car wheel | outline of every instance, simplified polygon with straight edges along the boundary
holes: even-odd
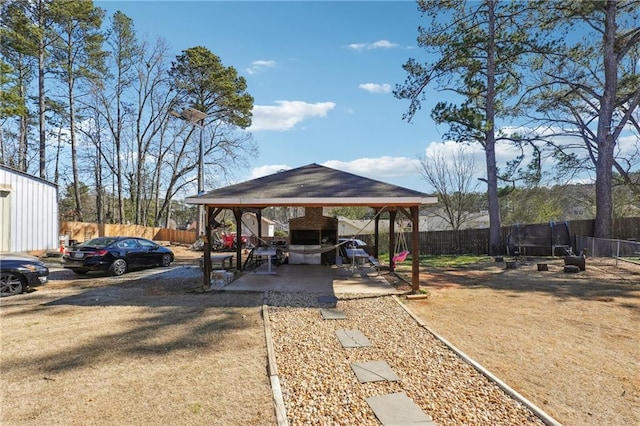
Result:
[[[86,270],[73,270],[74,273],[80,275],[84,275],[88,273],[88,271]]]
[[[17,275],[12,273],[2,273],[0,276],[0,297],[9,296],[22,293],[22,292],[26,287],[26,283],[25,279],[21,275]]]
[[[161,261],[161,266],[166,267],[167,267],[170,265],[171,261],[171,255],[169,254],[163,254]]]
[[[120,276],[124,274],[127,270],[127,264],[125,260],[123,259],[116,259],[112,264],[110,268],[110,274],[116,276]]]

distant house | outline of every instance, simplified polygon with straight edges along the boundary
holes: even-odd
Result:
[[[250,237],[254,237],[257,239],[258,231],[257,216],[253,213],[245,213],[242,217],[242,235]],[[264,217],[261,217],[261,233],[262,237],[274,237],[276,225],[276,222]],[[257,241],[253,244],[257,245]]]
[[[420,215],[420,227],[421,231],[445,231],[452,230],[450,223],[443,218],[445,212],[432,210],[432,211]],[[489,217],[488,212],[484,211],[484,212],[471,213],[460,227],[460,229],[474,229],[489,228]]]
[[[373,235],[375,231],[375,222],[372,220],[359,220],[350,219],[340,216],[338,218],[338,235],[342,237],[348,237],[360,235]],[[384,233],[388,233],[389,229],[389,221],[382,218],[379,222],[379,232]]]
[[[58,249],[60,242],[59,233],[58,202],[57,204],[58,189],[57,185],[47,181],[7,167],[0,165],[0,251],[31,252],[44,252]]]
[[[371,235],[375,232],[374,228],[375,224],[373,220],[354,220],[339,216],[338,219],[338,235],[345,237],[360,235]],[[419,215],[419,228],[422,232],[433,231],[444,231],[451,230],[451,226],[446,220],[432,212]],[[476,229],[489,227],[489,217],[487,212],[482,212],[473,214],[462,224],[461,229]],[[408,221],[404,219],[403,223],[396,223],[395,228],[395,232],[411,232],[412,224]],[[379,222],[379,232],[384,233],[389,232],[389,221],[382,218]]]

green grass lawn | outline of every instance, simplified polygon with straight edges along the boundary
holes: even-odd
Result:
[[[473,264],[490,260],[490,257],[481,255],[420,255],[420,266],[442,268],[461,267],[465,267]],[[411,269],[411,255],[409,255],[404,262],[398,264],[396,269],[401,270],[405,268]],[[381,260],[388,264],[389,262],[389,254],[384,254],[380,256]]]

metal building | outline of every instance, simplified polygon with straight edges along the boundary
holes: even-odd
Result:
[[[32,252],[57,250],[59,246],[59,231],[57,193],[58,189],[57,185],[44,180],[10,168],[0,165],[0,251],[25,252]]]

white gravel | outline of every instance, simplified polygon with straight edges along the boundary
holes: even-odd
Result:
[[[380,425],[365,399],[369,397],[403,391],[439,425],[539,425],[544,424],[532,412],[460,358],[423,328],[390,297],[341,297],[335,308],[346,312],[347,320],[323,320],[319,309],[332,306],[318,302],[318,294],[289,294],[269,293],[268,298],[270,323],[282,391],[288,420],[291,425]],[[350,366],[351,362],[386,361],[401,380],[396,382],[359,383]],[[372,347],[343,349],[335,334],[337,329],[358,329],[372,342]]]

